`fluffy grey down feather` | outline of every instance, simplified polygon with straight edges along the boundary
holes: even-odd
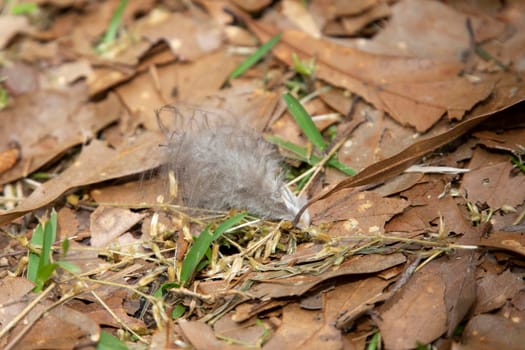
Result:
[[[296,197],[287,187],[281,178],[280,157],[273,146],[264,140],[261,134],[250,128],[237,125],[223,124],[191,131],[172,134],[168,145],[170,170],[174,171],[179,187],[179,193],[185,205],[190,207],[223,210],[233,208],[244,209],[263,218],[292,220],[306,201]],[[308,226],[309,218],[306,212],[301,221]]]

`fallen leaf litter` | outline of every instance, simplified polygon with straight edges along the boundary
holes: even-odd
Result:
[[[102,56],[94,55],[92,45],[102,33],[119,1],[93,3],[51,2],[47,6],[58,10],[45,30],[23,16],[0,14],[0,43],[1,51],[0,84],[11,95],[0,115],[3,119],[0,172],[5,210],[0,216],[2,227],[0,342],[4,348],[29,348],[37,342],[49,348],[84,346],[96,342],[109,331],[136,346],[139,341],[155,349],[190,345],[196,348],[364,348],[380,336],[386,349],[411,349],[418,341],[437,346],[444,340],[459,348],[518,348],[523,345],[524,291],[521,275],[524,254],[523,223],[523,141],[523,9],[519,2],[477,5],[422,0],[337,2],[310,1],[304,6],[294,1],[234,1],[183,3],[130,2],[124,14],[120,35]],[[338,160],[361,172],[349,179],[330,167],[320,168],[307,190],[313,226],[297,229],[289,221],[303,204],[286,186],[280,158],[261,137],[263,132],[292,142],[319,158],[280,101],[284,87],[301,98],[327,140],[332,134]],[[40,295],[30,291],[24,258],[33,229],[49,204],[58,208],[58,237],[70,239],[69,253],[63,258],[57,243],[54,261],[75,263],[81,272],[71,274],[59,269]],[[210,117],[209,106],[234,115],[228,122],[182,131],[178,127],[159,134],[154,110],[165,104],[181,109],[180,101],[201,106]],[[181,266],[201,232],[212,232],[245,209],[258,216],[247,216],[212,243],[203,261],[208,264],[181,285]],[[223,83],[242,59],[231,52],[254,52],[254,33],[262,42],[282,31],[281,41],[266,58],[240,78]],[[160,181],[137,181],[136,174],[164,165]],[[397,175],[418,161],[438,173]],[[297,68],[308,63],[313,75],[305,79]],[[301,163],[286,157],[285,170]],[[48,332],[49,325],[59,324],[63,333]],[[165,299],[152,296],[162,289]],[[168,315],[183,315],[173,323]]]

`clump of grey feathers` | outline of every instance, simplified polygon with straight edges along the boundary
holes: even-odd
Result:
[[[297,197],[289,190],[282,178],[280,165],[282,160],[275,147],[263,139],[261,134],[248,126],[222,119],[213,123],[198,123],[199,127],[188,127],[176,130],[169,135],[168,145],[168,169],[174,173],[178,184],[178,196],[187,207],[223,210],[233,208],[245,210],[262,218],[293,220],[306,201]],[[307,212],[302,218],[302,222],[308,224],[309,218]]]

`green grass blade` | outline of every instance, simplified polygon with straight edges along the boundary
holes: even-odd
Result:
[[[261,45],[259,49],[245,60],[233,71],[229,75],[228,79],[236,78],[240,76],[253,66],[278,43],[281,38],[281,32],[273,37],[268,41],[262,45]]]
[[[186,308],[184,305],[178,304],[177,304],[172,311],[171,314],[172,319],[175,320],[179,318],[186,312]]]
[[[217,227],[214,232],[210,232],[210,226],[206,227],[195,240],[193,244],[190,248],[182,264],[181,271],[181,283],[183,286],[188,284],[198,265],[206,253],[212,242],[218,238],[226,231],[241,221],[247,214],[245,213],[241,213],[227,220]]]
[[[307,150],[304,148],[295,144],[275,136],[267,136],[268,141],[291,152],[296,155],[297,159],[307,163],[308,164],[313,166],[318,163],[322,160],[322,158],[313,154],[309,156]],[[356,174],[355,170],[339,162],[334,156],[328,160],[326,164],[329,166],[337,169],[349,176],[352,176]]]
[[[40,291],[48,280],[49,280],[51,276],[58,266],[58,264],[56,263],[48,263],[50,264],[38,266],[40,267],[39,268],[37,279],[37,285],[39,288],[35,291]]]
[[[368,346],[367,345],[367,350],[376,350],[380,348],[381,344],[381,334],[378,332],[374,334],[370,340]]]
[[[17,3],[12,6],[10,10],[11,14],[16,15],[33,14],[37,12],[38,10],[38,5],[35,3]]]
[[[112,17],[107,30],[101,41],[96,49],[99,53],[105,50],[103,49],[108,46],[108,44],[114,41],[116,37],[120,23],[126,7],[128,3],[128,0],[120,0],[120,1]]]
[[[100,338],[96,349],[99,350],[128,350],[128,348],[121,340],[114,336],[109,333],[102,331],[100,334]]]
[[[513,156],[511,158],[511,162],[518,167],[521,171],[521,172],[525,173],[525,163],[521,163],[518,158],[517,158]]]
[[[28,259],[27,279],[35,283],[36,283],[38,273],[40,258],[39,254],[34,252],[30,252]],[[35,229],[30,242],[31,246],[36,247],[41,247],[43,243],[44,229],[44,224],[40,223]]]
[[[62,259],[66,257],[69,250],[70,244],[69,240],[70,239],[66,238],[62,240],[61,245],[61,257]]]
[[[318,150],[323,151],[327,148],[328,144],[324,139],[314,123],[311,117],[298,100],[294,96],[289,93],[285,93],[283,96],[284,100],[287,105],[289,111],[292,115],[305,135],[308,139]]]
[[[42,250],[40,256],[40,267],[44,267],[50,263],[50,258],[52,253],[51,248],[52,245],[56,239],[57,219],[57,215],[55,210],[53,209],[49,220],[44,225],[44,233],[42,246]]]
[[[163,298],[164,295],[168,289],[175,288],[180,288],[180,284],[175,282],[167,282],[163,284],[153,293],[153,296],[159,298]]]
[[[57,215],[54,209],[53,210],[49,220],[39,224],[35,229],[31,241],[31,246],[41,248],[40,254],[32,252],[29,255],[27,278],[36,284],[34,291],[41,291],[43,287],[57,266],[50,263],[52,251],[51,248],[56,238],[57,222]]]

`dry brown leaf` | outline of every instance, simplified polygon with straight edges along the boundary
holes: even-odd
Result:
[[[474,305],[473,313],[476,314],[488,313],[503,306],[506,302],[512,298],[520,291],[525,289],[525,286],[521,277],[508,269],[499,275],[492,273],[488,274],[477,281],[477,290],[476,301]]]
[[[10,277],[8,276],[0,279],[0,305],[2,305],[0,315],[0,325],[4,327],[25,308],[26,304],[24,297],[34,288],[34,284],[26,278],[18,277]]]
[[[9,93],[11,97],[31,93],[39,89],[40,83],[39,81],[40,77],[40,71],[33,66],[20,62],[14,62],[1,67],[0,68],[0,75],[2,76],[3,84],[2,84]]]
[[[17,349],[39,349],[43,348],[54,349],[72,349],[77,345],[98,339],[100,328],[92,319],[80,312],[63,305],[47,310],[52,303],[48,300],[44,300],[32,307],[31,311],[16,325],[10,333],[0,341],[2,348],[13,344],[14,339],[20,335],[24,328],[26,332],[16,343]],[[0,282],[1,296],[2,311],[0,315],[0,323],[4,326],[30,304],[31,298],[23,298],[33,287],[32,283],[26,279],[18,278],[3,278]],[[49,331],[54,329],[60,329],[60,332]],[[30,328],[26,329],[29,323]]]
[[[283,0],[282,5],[282,13],[292,22],[300,29],[304,32],[316,38],[321,38],[321,31],[311,13],[307,9],[304,4],[293,0]]]
[[[43,87],[45,88],[66,89],[70,84],[82,78],[86,78],[88,80],[92,77],[93,71],[89,61],[82,59],[77,61],[65,63],[61,65],[48,70],[47,70],[46,74],[48,86]]]
[[[254,302],[252,301],[240,304],[235,309],[235,313],[231,317],[233,321],[238,322],[243,322],[249,319],[258,314],[263,313],[267,311],[281,307],[289,303],[289,301],[281,300],[268,300],[266,301],[260,301]],[[199,284],[199,288],[203,285],[201,284],[203,283]]]
[[[485,131],[477,132],[473,133],[473,136],[479,139],[479,143],[487,147],[495,149],[507,151],[516,154],[522,154],[525,150],[525,128],[518,128],[516,129],[506,130],[500,133],[489,131]]]
[[[271,0],[231,0],[240,7],[247,11],[252,12],[257,12],[271,3]]]
[[[327,323],[334,324],[339,329],[349,329],[354,321],[361,316],[374,308],[376,303],[384,301],[386,296],[383,291],[392,282],[376,277],[370,277],[353,282],[349,282],[339,286],[336,286],[334,290],[327,292],[325,300],[324,315]]]
[[[91,222],[90,226],[91,236],[91,246],[97,248],[106,248],[111,242],[115,240],[137,223],[144,218],[145,214],[134,213],[128,209],[99,206],[91,215]]]
[[[447,335],[451,336],[460,323],[471,309],[476,299],[476,286],[475,273],[478,254],[468,251],[459,251],[451,260],[440,260],[437,264],[424,273],[431,274],[438,274],[442,276],[445,284],[445,302],[447,310],[447,326],[448,328]]]
[[[445,285],[443,279],[438,274],[428,273],[423,269],[412,277],[397,296],[391,299],[385,304],[378,320],[379,328],[386,348],[394,350],[409,349],[414,348],[418,342],[428,344],[447,331],[447,306],[445,302]]]
[[[241,323],[233,320],[230,313],[223,316],[223,317],[213,324],[214,333],[219,337],[223,339],[227,339],[236,343],[245,345],[247,347],[257,347],[264,339],[266,333],[270,327],[267,323],[267,321],[258,322],[254,319]]]
[[[399,55],[413,57],[424,57],[436,59],[444,59],[463,60],[469,49],[469,35],[466,25],[467,18],[471,20],[475,38],[480,43],[497,37],[502,34],[505,27],[504,23],[488,16],[477,16],[471,12],[463,13],[456,10],[448,4],[430,0],[406,0],[398,2],[392,6],[392,16],[383,29],[371,41],[362,41],[357,46],[368,51],[382,54]]]
[[[521,93],[525,88],[522,84],[511,79],[511,81],[502,82],[493,93],[493,96],[487,104],[481,106],[473,111],[474,116],[460,123],[446,132],[419,141],[393,156],[373,164],[352,177],[342,181],[326,192],[310,200],[305,208],[315,202],[325,198],[343,189],[355,187],[368,184],[380,182],[397,175],[428,153],[456,139],[485,120],[499,113],[512,113],[513,107],[523,101],[524,94]],[[302,212],[297,215],[301,216]]]
[[[144,329],[145,325],[143,321],[137,318],[129,316],[124,306],[125,300],[133,298],[133,294],[129,291],[123,289],[119,289],[109,295],[101,298],[106,306],[117,316],[120,322],[116,320],[114,316],[109,313],[106,308],[99,303],[95,302],[96,303],[85,304],[81,302],[75,303],[75,305],[71,305],[94,321],[96,324],[113,327],[117,328],[121,326],[121,321],[134,330]]]
[[[469,200],[473,202],[487,203],[491,208],[495,209],[500,208],[504,205],[516,206],[523,203],[525,196],[525,175],[512,173],[513,165],[510,161],[508,156],[488,152],[478,147],[474,152],[472,159],[468,166],[472,170],[465,174],[462,181],[461,188],[467,195]]]
[[[134,27],[137,32],[152,43],[162,41],[166,42],[174,54],[182,60],[194,60],[199,57],[216,49],[222,44],[223,39],[223,35],[221,27],[214,23],[210,17],[205,17],[192,12],[182,13],[178,12],[172,13],[155,9],[142,19],[138,20]]]
[[[174,61],[176,58],[170,50],[166,47],[162,47],[155,52],[151,52],[150,55],[143,59],[138,66],[134,69],[120,66],[116,67],[110,66],[97,66],[93,67],[93,73],[87,81],[89,88],[89,95],[93,96],[107,89],[133,77],[138,73],[150,69],[150,66],[163,65]]]
[[[325,326],[322,319],[322,315],[320,311],[310,311],[301,309],[298,304],[291,304],[283,307],[283,312],[282,321],[279,327],[273,336],[264,347],[265,350],[282,349],[297,349],[300,344],[302,349],[310,348],[303,343],[304,339],[309,339],[316,332]],[[322,349],[331,349],[334,347],[328,347],[329,343],[322,347]]]
[[[335,328],[333,324],[325,323],[323,326],[300,337],[296,344],[289,348],[299,350],[308,349],[313,350],[317,349],[338,350],[342,348],[342,335],[341,331]]]
[[[0,153],[0,174],[1,174],[11,169],[16,163],[20,157],[20,152],[19,148],[15,147],[14,147],[1,152]]]
[[[155,69],[155,74],[151,70],[140,74],[131,81],[117,88],[117,93],[132,113],[150,130],[158,130],[158,126],[154,111],[164,105],[174,103],[178,101],[195,103],[205,96],[217,94],[229,74],[239,62],[239,57],[231,56],[223,49],[198,59],[194,62],[186,64],[173,64]]]
[[[139,173],[159,166],[163,161],[164,156],[158,146],[162,139],[158,133],[145,133],[127,145],[116,150],[108,147],[101,141],[95,140],[85,147],[78,158],[72,166],[58,176],[43,184],[14,209],[0,214],[0,225],[9,222],[19,216],[48,204],[56,199],[66,191],[74,188]]]
[[[489,96],[494,84],[490,78],[474,84],[457,75],[463,66],[459,61],[444,61],[415,58],[405,58],[396,56],[378,55],[339,45],[327,41],[315,39],[301,32],[293,31],[284,31],[280,42],[274,49],[274,54],[289,65],[293,66],[292,54],[297,54],[300,59],[305,60],[316,57],[316,75],[334,85],[345,88],[361,96],[379,109],[387,112],[400,123],[412,125],[419,131],[426,131],[436,123],[445,112],[453,112],[458,119],[480,101]],[[275,35],[275,31],[262,22],[255,22],[244,16],[243,18],[254,32],[264,41]]]
[[[86,91],[85,86],[77,85],[70,88],[68,92],[46,91],[40,91],[32,94],[17,97],[15,105],[11,108],[0,111],[0,118],[8,127],[0,129],[0,140],[6,144],[12,141],[17,142],[21,147],[22,159],[9,171],[0,176],[0,183],[6,183],[27,175],[56,157],[72,146],[86,141],[102,128],[120,117],[121,105],[116,96],[112,94],[106,99],[98,103],[83,104]]]
[[[440,181],[438,176],[433,176],[430,183],[423,183],[415,186],[409,190],[402,193],[402,196],[407,196],[409,201],[413,205],[402,214],[392,219],[385,227],[386,232],[391,232],[395,235],[399,233],[418,233],[428,232],[436,233],[439,231],[440,219],[441,217],[445,226],[440,228],[447,234],[452,233],[461,234],[460,242],[463,243],[478,239],[482,231],[467,220],[468,215],[465,209],[461,206],[457,204],[455,200],[449,197],[439,199],[439,196],[444,190],[445,183]]]
[[[180,319],[177,324],[180,328],[182,334],[196,350],[237,350],[245,349],[245,346],[234,344],[230,344],[224,341],[217,339],[212,329],[206,323],[199,321],[191,321]]]
[[[337,194],[326,200],[320,201],[311,207],[310,212],[312,217],[312,221],[317,224],[327,222],[332,222],[342,220],[355,220],[353,223],[356,229],[366,233],[379,233],[385,222],[397,214],[403,211],[409,204],[406,200],[399,198],[384,198],[374,192],[355,192],[345,191]],[[377,229],[370,229],[373,225],[377,225]]]
[[[500,231],[490,233],[489,237],[484,237],[477,241],[472,241],[471,244],[478,244],[485,247],[492,248],[508,250],[514,252],[523,256],[525,256],[525,232],[504,232]]]
[[[57,240],[60,241],[64,239],[78,235],[79,221],[74,210],[68,207],[64,207],[59,209],[57,213]]]
[[[330,20],[339,17],[347,16],[352,15],[357,15],[369,9],[380,2],[382,0],[360,0],[350,1],[324,0],[313,0],[310,4],[313,12],[321,16],[326,20]]]
[[[28,18],[24,16],[19,16],[2,14],[0,17],[0,49],[3,49],[16,34],[24,32],[30,32],[33,30],[30,26]]]
[[[367,25],[382,18],[385,18],[391,16],[391,12],[390,8],[388,4],[384,2],[380,2],[368,9],[357,15],[353,16],[346,16],[341,19],[341,24],[345,31],[345,35],[355,35]]]
[[[90,192],[91,197],[99,204],[108,206],[117,205],[123,205],[131,207],[146,203],[152,205],[157,203],[158,196],[167,193],[166,181],[158,177],[150,179],[145,175],[146,179],[139,181],[134,181],[112,186],[97,187]]]
[[[250,295],[258,298],[265,299],[302,295],[315,286],[322,282],[335,277],[349,275],[371,273],[377,272],[405,262],[406,258],[401,254],[382,255],[378,254],[353,256],[341,264],[334,266],[318,276],[304,275],[275,279],[264,279],[265,273],[260,273],[256,274],[257,280],[262,281],[252,287],[249,291]]]
[[[17,349],[28,349],[28,350],[45,348],[50,349],[71,349],[99,338],[100,334],[100,329],[98,324],[88,316],[78,311],[66,306],[61,305],[45,313],[30,329],[17,344]],[[39,305],[34,310],[33,308],[32,313],[37,314],[41,311],[40,307],[44,308],[44,305]],[[20,329],[15,328],[11,334],[15,336]],[[24,320],[20,325],[25,325]],[[51,304],[51,302],[47,302],[43,304]]]
[[[401,151],[405,148],[418,140],[419,135],[408,128],[402,127],[383,112],[376,110],[369,106],[362,104],[357,104],[354,115],[362,115],[366,116],[365,122],[361,123],[352,133],[348,140],[341,147],[338,153],[338,159],[345,164],[358,171],[376,162],[391,156]]]
[[[464,330],[461,343],[454,343],[451,350],[492,350],[496,349],[515,350],[522,350],[525,343],[525,326],[522,319],[517,322],[501,316],[487,314],[476,316],[469,320]]]

